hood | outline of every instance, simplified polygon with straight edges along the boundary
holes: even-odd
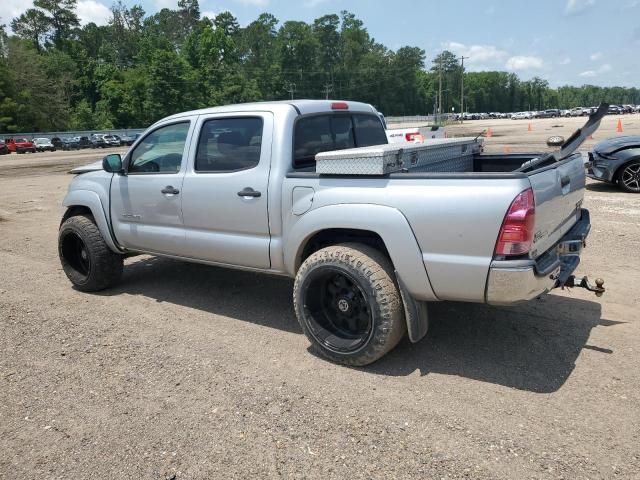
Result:
[[[613,154],[621,150],[632,148],[640,148],[640,136],[625,136],[621,137],[616,137],[600,142],[594,146],[594,151],[600,153],[607,155]]]
[[[74,174],[81,174],[94,171],[98,171],[103,170],[102,165],[102,160],[100,160],[93,163],[84,166],[73,168],[73,169],[69,171],[69,173]]]

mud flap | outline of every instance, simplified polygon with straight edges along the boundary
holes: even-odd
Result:
[[[423,302],[415,301],[404,285],[396,270],[396,278],[398,283],[399,289],[403,303],[408,335],[411,342],[416,343],[422,339],[426,334],[428,330],[428,311],[427,302]]]

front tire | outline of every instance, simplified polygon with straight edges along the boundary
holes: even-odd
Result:
[[[618,184],[624,191],[632,193],[640,193],[640,160],[634,160],[622,168],[618,176]]]
[[[335,362],[350,366],[363,366],[373,363],[394,348],[402,338],[406,330],[406,325],[401,297],[395,281],[394,270],[390,260],[378,250],[361,244],[341,244],[319,250],[306,259],[296,275],[293,296],[296,314],[303,331],[315,349],[323,356]]]
[[[91,216],[85,215],[72,216],[64,222],[59,230],[58,245],[59,256],[64,272],[75,287],[79,290],[86,292],[93,292],[102,290],[114,285],[120,280],[123,270],[123,256],[113,252],[107,245]]]

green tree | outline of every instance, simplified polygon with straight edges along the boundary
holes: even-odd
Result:
[[[276,28],[279,22],[273,15],[264,12],[254,21],[241,31],[239,42],[239,55],[242,60],[242,69],[246,78],[254,78],[257,85],[258,91],[257,99],[279,99],[284,93],[281,77],[281,69],[277,39],[277,32]]]
[[[43,10],[48,16],[52,31],[50,35],[54,46],[59,49],[63,48],[64,42],[69,39],[70,35],[74,28],[78,27],[80,23],[75,11],[77,2],[76,0],[34,0],[34,6]]]
[[[42,10],[30,8],[18,17],[13,19],[11,23],[11,27],[13,31],[18,37],[31,41],[35,48],[40,51],[46,40],[51,24],[50,20]]]

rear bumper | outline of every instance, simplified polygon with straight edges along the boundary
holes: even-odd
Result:
[[[509,305],[533,299],[555,288],[564,284],[577,267],[580,261],[579,256],[591,227],[589,213],[587,209],[582,209],[580,219],[564,237],[552,248],[536,260],[529,259],[521,260],[497,260],[492,262],[489,272],[485,297],[486,302],[493,305]]]

